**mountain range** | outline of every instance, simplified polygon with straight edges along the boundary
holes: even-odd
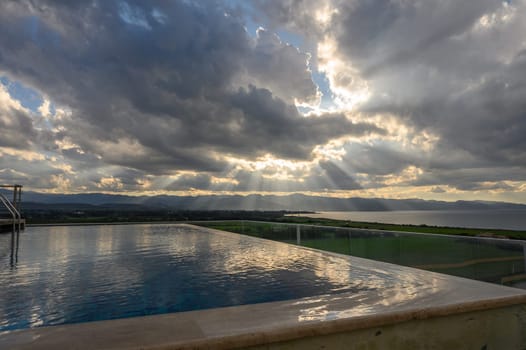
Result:
[[[65,207],[73,209],[82,209],[86,207],[112,207],[141,209],[192,210],[277,210],[300,211],[380,211],[403,210],[475,210],[526,209],[526,205],[502,202],[474,201],[458,201],[452,202],[416,199],[394,199],[372,198],[339,198],[293,194],[283,196],[251,194],[246,196],[234,195],[177,196],[168,195],[146,196],[132,196],[117,194],[89,193],[85,194],[52,194],[27,191],[22,194],[23,208]]]

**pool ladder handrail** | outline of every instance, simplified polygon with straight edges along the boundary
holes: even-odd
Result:
[[[17,231],[16,230],[16,226],[18,223],[18,232],[20,232],[22,219],[20,213],[17,209],[9,200],[4,194],[0,193],[0,200],[10,213],[12,215],[13,221],[13,232]]]

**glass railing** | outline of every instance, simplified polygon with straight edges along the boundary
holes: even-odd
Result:
[[[468,278],[526,289],[526,242],[515,240],[401,232],[357,229],[307,225],[244,221],[226,221],[222,222],[199,222],[200,225],[233,232],[349,255],[418,268]]]

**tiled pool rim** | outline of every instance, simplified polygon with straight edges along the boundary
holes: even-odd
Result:
[[[354,264],[369,268],[401,273],[407,271],[442,282],[442,288],[433,294],[416,295],[414,299],[395,302],[383,299],[376,293],[356,296],[352,293],[318,296],[293,300],[169,314],[37,328],[0,333],[0,348],[13,349],[47,349],[64,348],[87,349],[99,348],[112,349],[174,349],[205,348],[224,349],[249,347],[284,342],[307,337],[316,337],[401,324],[406,322],[426,320],[514,307],[521,310],[523,318],[526,314],[526,291],[455,277],[360,258],[344,256]],[[526,318],[520,326],[521,333],[526,335]],[[526,347],[526,339],[522,339],[522,344]],[[342,256],[338,254],[324,252],[326,254]],[[212,232],[216,230],[201,228]]]

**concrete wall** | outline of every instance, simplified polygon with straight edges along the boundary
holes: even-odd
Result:
[[[526,304],[508,307],[433,318],[422,320],[415,320],[382,327],[368,328],[345,333],[338,333],[321,336],[307,337],[290,341],[269,344],[245,348],[250,350],[277,349],[281,350],[296,349],[308,350],[321,349],[376,350],[384,349],[397,350],[425,349],[484,350],[513,350],[526,349]]]

